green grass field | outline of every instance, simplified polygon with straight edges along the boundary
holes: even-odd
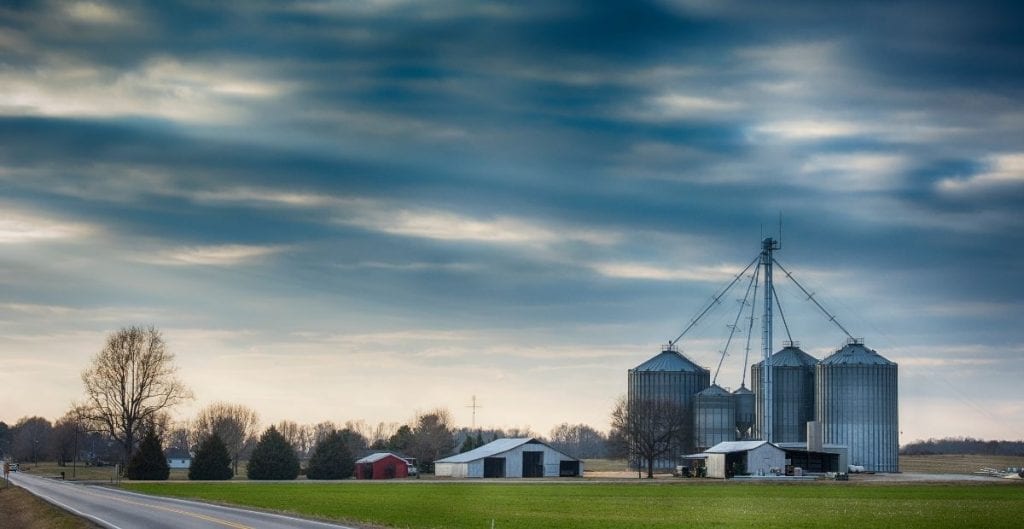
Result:
[[[1018,483],[996,484],[928,484],[866,485],[847,483],[769,483],[695,482],[673,484],[639,483],[409,483],[226,483],[133,483],[124,488],[139,492],[243,505],[321,518],[402,528],[489,528],[493,518],[496,528],[723,528],[746,527],[771,528],[923,528],[952,527],[1021,528],[1024,505],[1024,487]]]

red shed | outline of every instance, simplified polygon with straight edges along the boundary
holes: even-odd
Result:
[[[355,477],[358,479],[387,479],[408,477],[409,473],[409,462],[406,460],[392,453],[375,453],[356,461],[356,468]]]

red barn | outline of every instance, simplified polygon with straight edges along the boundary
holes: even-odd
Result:
[[[375,453],[356,461],[356,466],[355,477],[358,479],[388,479],[409,477],[409,462],[406,460],[391,453]]]

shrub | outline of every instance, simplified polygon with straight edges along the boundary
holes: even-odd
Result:
[[[126,475],[129,479],[138,480],[167,480],[169,475],[169,466],[159,440],[151,429],[143,439],[139,448],[129,462],[125,470]]]
[[[341,432],[333,431],[325,438],[318,442],[310,459],[306,474],[309,479],[346,479],[352,476],[355,465],[353,457]]]
[[[233,476],[231,465],[232,459],[223,440],[216,433],[204,438],[197,449],[189,469],[188,478],[192,480],[230,480]]]
[[[261,436],[250,457],[247,470],[248,479],[259,480],[292,480],[298,476],[300,468],[298,459],[293,448],[276,428],[271,426]]]

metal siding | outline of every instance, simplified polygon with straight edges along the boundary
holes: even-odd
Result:
[[[898,472],[898,384],[896,364],[884,364],[822,363],[817,368],[816,377],[818,389],[816,396],[816,407],[818,418],[822,423],[825,443],[848,446],[848,463],[855,465],[863,465],[868,471],[885,472]]]
[[[694,426],[696,450],[702,450],[713,446],[721,442],[736,440],[736,426],[735,407],[732,394],[726,393],[721,395],[701,393],[694,397]]]
[[[806,423],[815,419],[815,365],[805,366],[772,366],[773,404],[773,437],[772,442],[806,442]],[[761,390],[761,362],[751,366],[751,381],[756,395],[754,437],[760,437],[763,430],[764,410],[764,396]]]
[[[708,478],[718,478],[722,479],[726,478],[725,469],[726,454],[709,454],[705,462],[706,469]]]
[[[785,464],[785,452],[769,443],[747,451],[747,472],[753,475],[768,474],[771,468],[784,468]]]
[[[686,414],[681,443],[677,450],[676,456],[695,451],[695,441],[693,429],[693,404],[696,393],[710,387],[710,371],[703,369],[696,371],[643,371],[634,369],[628,371],[628,397],[629,401],[662,399],[671,401],[679,405]],[[666,463],[674,466],[674,458]]]
[[[751,437],[753,427],[755,420],[755,394],[745,387],[742,387],[733,393],[734,397],[736,425],[738,432],[737,437],[743,439]]]

